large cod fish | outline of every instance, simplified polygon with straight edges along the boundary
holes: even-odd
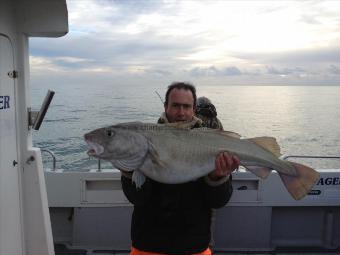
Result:
[[[170,125],[164,125],[134,122],[124,123],[97,129],[84,135],[86,141],[90,148],[87,154],[111,162],[115,168],[126,171],[133,171],[132,179],[138,188],[145,182],[145,176],[162,183],[174,184],[188,182],[208,174],[215,169],[215,158],[219,153],[227,151],[238,156],[242,166],[257,176],[265,178],[270,174],[271,170],[276,170],[281,178],[285,186],[295,200],[303,198],[317,181],[319,174],[313,169],[300,164],[279,159],[280,149],[275,139],[271,137],[262,137],[247,139],[241,139],[231,132],[209,129],[192,129],[180,128]]]

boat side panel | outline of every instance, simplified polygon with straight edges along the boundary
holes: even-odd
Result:
[[[291,198],[281,183],[280,178],[275,171],[265,180],[261,180],[247,172],[238,172],[233,175],[234,192],[231,200],[226,207],[218,209],[214,233],[215,245],[216,250],[222,252],[239,251],[271,251],[282,248],[299,248],[306,247],[310,249],[335,249],[340,247],[340,211],[338,198],[333,196],[339,174],[339,171],[321,171],[321,178],[313,190],[321,190],[319,195],[309,195],[300,201],[296,201]],[[111,170],[74,172],[65,172],[59,170],[45,172],[46,182],[47,183],[54,239],[61,242],[68,240],[71,246],[79,248],[94,247],[99,250],[128,250],[130,246],[130,221],[132,206],[128,201],[123,199],[123,191],[119,188],[120,172]],[[68,220],[71,210],[75,210],[71,221]],[[66,227],[59,227],[64,223]]]

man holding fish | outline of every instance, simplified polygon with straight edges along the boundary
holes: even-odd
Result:
[[[122,184],[125,195],[134,206],[131,228],[132,246],[131,255],[148,254],[169,254],[173,255],[196,254],[208,255],[212,253],[209,247],[210,237],[211,209],[224,206],[229,200],[232,192],[230,173],[239,167],[239,158],[226,152],[222,152],[215,159],[215,170],[206,176],[190,182],[179,184],[163,184],[148,178],[139,190],[131,179],[132,173],[122,171]],[[190,122],[190,128],[202,127],[202,121],[194,116],[197,101],[195,87],[187,83],[174,83],[168,88],[164,105],[165,111],[157,123],[163,123]]]
[[[196,100],[195,88],[188,84],[180,83],[170,85],[166,94],[165,113],[159,120],[159,124],[135,122],[122,123],[107,127],[96,129],[84,135],[85,139],[89,146],[88,155],[109,161],[118,169],[122,171],[122,182],[123,190],[130,202],[134,204],[134,210],[131,229],[133,255],[146,254],[168,254],[173,255],[196,254],[211,254],[208,244],[210,239],[211,209],[224,206],[230,198],[232,191],[231,180],[231,174],[240,164],[257,176],[263,179],[268,177],[272,170],[276,170],[287,190],[294,200],[299,200],[306,196],[319,178],[319,173],[308,166],[280,159],[280,148],[274,137],[260,137],[241,139],[238,134],[228,131],[199,128],[203,122],[194,116]]]

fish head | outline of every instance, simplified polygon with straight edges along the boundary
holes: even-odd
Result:
[[[109,127],[101,128],[97,129],[85,134],[84,138],[87,143],[89,147],[87,154],[94,157],[110,161],[121,160],[129,159],[139,157],[144,157],[148,150],[148,143],[145,137],[137,132],[131,130],[119,128],[115,126],[111,126]]]

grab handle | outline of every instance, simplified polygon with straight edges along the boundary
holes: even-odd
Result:
[[[55,93],[54,91],[48,90],[47,95],[46,95],[41,107],[40,111],[38,112],[37,116],[34,121],[33,126],[32,128],[35,130],[39,130],[40,127],[48,109],[53,97]]]

